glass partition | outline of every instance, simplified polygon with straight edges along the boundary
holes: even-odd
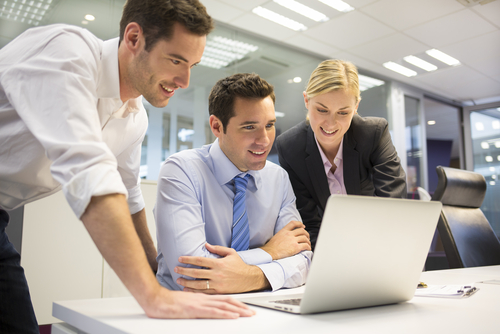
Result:
[[[500,157],[500,107],[488,108],[481,110],[475,110],[470,113],[470,127],[472,144],[473,164],[473,170],[478,173],[482,174],[486,179],[487,187],[486,195],[481,208],[483,212],[498,236],[500,236]]]
[[[215,140],[208,123],[208,97],[211,89],[217,80],[235,73],[248,72],[258,74],[274,86],[276,97],[275,109],[277,118],[276,133],[278,135],[304,120],[306,115],[302,92],[304,91],[310,74],[324,58],[280,45],[274,41],[265,40],[217,23],[216,29],[207,37],[207,45],[201,63],[192,70],[189,88],[177,91],[167,107],[160,109],[155,108],[143,101],[149,116],[149,126],[147,135],[144,141],[141,163],[141,177],[156,181],[161,163],[170,155],[185,149],[200,147]],[[365,75],[360,69],[360,81],[362,100],[358,112],[363,116],[377,116],[387,118],[387,94],[384,81]],[[278,164],[277,151],[273,149],[268,159]]]

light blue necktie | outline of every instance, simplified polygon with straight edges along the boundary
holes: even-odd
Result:
[[[235,195],[233,203],[233,215],[232,234],[231,247],[237,251],[248,250],[249,246],[249,230],[248,219],[246,211],[246,204],[245,202],[246,196],[245,196],[247,184],[250,175],[246,174],[244,178],[237,176],[234,178],[235,186]]]

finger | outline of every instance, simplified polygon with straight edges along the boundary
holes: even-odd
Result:
[[[212,245],[208,243],[205,244],[207,250],[210,252],[218,255],[224,257],[231,254],[235,252],[234,249],[226,247],[216,245]]]
[[[214,259],[202,257],[192,256],[180,256],[178,260],[180,263],[198,266],[201,267],[212,268]]]
[[[294,230],[291,232],[295,234],[294,235],[298,236],[299,235],[304,235],[308,237],[309,238],[310,236],[308,232],[303,228],[298,228]]]
[[[205,319],[207,318],[212,319],[235,319],[239,318],[240,314],[241,313],[235,312],[226,311],[223,309],[219,308],[216,306],[202,306],[194,310],[194,318]],[[247,315],[242,315],[245,316]]]
[[[305,244],[309,244],[310,246],[311,242],[310,244],[310,239],[307,237],[303,235],[302,235],[298,237],[297,237],[296,241],[300,244],[304,243]]]
[[[219,298],[222,296],[205,296],[212,299],[208,302],[206,307],[217,310],[216,314],[227,314],[231,315],[236,314],[236,316],[248,317],[254,315],[255,311],[251,309],[247,306],[243,304],[243,305],[236,304],[229,300],[218,300],[215,298]]]
[[[242,316],[253,316],[256,312],[248,306],[241,302],[235,299],[230,297],[217,295],[218,296],[210,296],[210,298],[218,300],[217,307],[224,310],[240,314]]]
[[[291,221],[282,229],[293,230],[294,230],[298,228],[302,228],[305,227],[302,222],[296,221]]]
[[[187,268],[179,266],[178,266],[174,268],[174,271],[179,274],[185,276],[187,276],[198,279],[210,279],[210,270],[193,268]]]
[[[210,289],[207,289],[207,280],[191,280],[180,277],[176,280],[177,284],[178,284],[186,288],[195,290],[199,290],[203,292],[210,291],[216,292],[214,289],[214,287],[210,287]],[[214,284],[212,280],[210,284]]]
[[[201,293],[213,295],[217,294],[217,292],[216,291],[212,289],[208,290],[203,290],[188,288],[186,287],[182,290],[186,292]]]

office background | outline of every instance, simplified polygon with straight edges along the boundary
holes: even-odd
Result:
[[[317,0],[298,0],[303,4],[322,12],[329,19],[316,22],[280,5],[274,0],[201,0],[216,22],[216,28],[209,36],[202,64],[193,69],[190,88],[179,90],[166,108],[153,108],[145,101],[150,124],[143,146],[140,175],[146,180],[143,186],[149,203],[154,201],[154,185],[162,160],[180,150],[201,146],[214,140],[208,125],[208,93],[218,79],[237,72],[255,72],[273,84],[276,90],[277,132],[281,133],[304,119],[306,114],[302,94],[311,71],[324,59],[338,58],[352,61],[359,67],[363,95],[358,113],[364,116],[378,116],[388,119],[393,140],[408,176],[409,198],[418,198],[416,187],[422,187],[432,193],[438,184],[435,166],[440,165],[477,171],[485,176],[487,183],[487,195],[482,208],[496,233],[500,235],[500,98],[500,1],[444,0],[346,0],[355,10],[340,12]],[[0,0],[0,48],[30,27],[55,23],[66,23],[85,27],[102,39],[116,38],[124,0]],[[73,273],[59,273],[61,282],[71,281],[65,275],[72,275],[73,284],[87,288],[96,296],[117,296],[123,293],[111,280],[100,280],[108,270],[89,239],[83,247],[71,239],[73,235],[84,235],[83,228],[76,221],[74,227],[82,230],[72,234],[57,227],[46,230],[52,239],[41,243],[53,254],[64,255],[62,249],[78,248],[81,256],[66,261],[79,262]],[[53,277],[46,263],[36,267],[27,265],[27,273],[34,296],[37,315],[45,323],[51,323],[50,307],[53,298],[68,299],[89,298],[86,294],[47,298],[43,305],[47,310],[45,319],[39,315],[37,290],[50,290],[42,277]],[[48,203],[59,203],[65,200],[53,198],[12,212],[12,222],[8,229],[9,236],[21,253],[23,222]],[[308,29],[296,31],[272,22],[255,14],[266,10],[287,16]],[[425,51],[437,49],[459,60],[461,64],[450,66],[427,55]],[[417,56],[435,65],[438,69],[428,72],[409,63],[404,58],[411,55]],[[383,67],[388,62],[402,65],[415,72],[414,76],[407,77]],[[90,266],[96,279],[90,285],[78,268],[87,273]],[[39,233],[25,231],[26,244],[39,239]],[[37,264],[42,248],[23,258]],[[53,290],[59,292],[64,289],[54,279]],[[30,273],[40,277],[40,283],[30,280]],[[52,268],[59,268],[62,260],[57,258]],[[272,151],[270,160],[277,162],[276,152]],[[76,293],[72,284],[66,290]],[[78,274],[84,283],[78,284]],[[69,208],[65,217],[71,215]]]
[[[353,61],[358,67],[361,75],[362,97],[359,113],[365,116],[380,116],[389,120],[392,137],[408,176],[408,189],[411,197],[416,197],[416,188],[420,186],[432,193],[437,185],[435,166],[441,165],[478,171],[484,175],[488,184],[487,195],[482,208],[496,232],[500,236],[500,204],[493,199],[500,198],[500,75],[500,1],[450,0],[350,0],[351,10],[346,12],[335,10],[319,0],[302,0],[301,3],[321,12],[326,16],[317,22],[280,5],[278,0],[201,0],[216,21],[216,29],[209,35],[203,61],[193,70],[190,87],[178,92],[166,108],[156,109],[145,102],[151,123],[143,147],[141,178],[156,180],[161,162],[171,154],[187,148],[197,147],[215,140],[208,127],[207,99],[211,86],[220,78],[238,72],[256,72],[276,87],[277,134],[300,122],[305,116],[302,94],[309,75],[319,62],[328,58],[338,58]],[[116,37],[124,0],[0,0],[0,48],[29,27],[55,23],[68,23],[84,27],[103,39]],[[298,31],[283,26],[256,15],[257,11],[272,11],[296,21],[299,26]],[[425,51],[437,49],[457,59],[461,63],[451,66],[430,57]],[[436,69],[428,72],[409,63],[405,58],[413,54],[435,65]],[[410,78],[383,67],[388,62],[403,65],[414,72]],[[270,160],[277,161],[276,155],[271,153]],[[22,212],[13,214],[22,218]]]
[[[317,0],[302,0],[301,3],[324,14],[323,22],[317,22],[280,5],[281,1],[265,0],[201,0],[216,22],[216,29],[209,35],[203,61],[193,70],[189,89],[179,91],[166,108],[157,109],[144,102],[151,122],[143,146],[141,178],[156,180],[161,162],[171,154],[181,150],[201,146],[215,140],[209,128],[207,98],[212,86],[218,79],[237,72],[255,72],[273,84],[276,90],[277,134],[304,120],[305,114],[302,93],[312,70],[324,59],[335,58],[350,60],[358,66],[361,75],[362,97],[359,113],[364,116],[379,116],[388,119],[393,140],[408,176],[409,197],[417,197],[416,188],[420,186],[432,193],[437,185],[436,165],[474,170],[484,175],[488,184],[487,195],[482,208],[496,232],[500,236],[500,204],[493,199],[500,197],[500,64],[500,1],[448,0],[347,0],[353,9],[347,12],[338,11]],[[0,0],[0,48],[29,27],[57,23],[67,23],[85,27],[103,40],[118,36],[118,26],[124,0]],[[271,11],[294,20],[300,25],[298,32],[256,15],[257,10]],[[425,51],[437,49],[457,59],[461,63],[451,66],[430,57]],[[438,68],[428,72],[407,62],[404,58],[411,55],[420,57]],[[388,62],[399,64],[415,72],[413,76],[408,77],[383,67]],[[272,152],[270,160],[277,162],[276,154]],[[22,212],[13,214],[22,218]]]

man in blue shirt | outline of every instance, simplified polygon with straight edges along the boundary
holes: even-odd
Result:
[[[183,151],[169,157],[161,169],[158,184],[157,204],[155,210],[158,244],[158,268],[157,277],[161,285],[170,289],[214,293],[235,293],[300,286],[305,283],[312,256],[309,235],[305,230],[295,205],[295,197],[287,174],[281,167],[266,160],[275,138],[275,117],[274,106],[275,98],[273,87],[256,74],[236,74],[218,81],[211,91],[209,99],[210,127],[217,138],[214,143],[195,149]],[[241,250],[234,246],[233,233],[233,203],[235,196],[235,177],[239,176],[249,180],[244,191],[249,234],[245,248]]]

